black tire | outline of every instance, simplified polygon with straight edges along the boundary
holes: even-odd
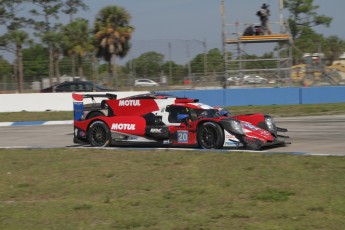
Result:
[[[224,134],[223,130],[220,126],[219,124],[212,122],[207,122],[200,125],[197,131],[197,140],[200,147],[206,149],[219,149],[223,147],[224,141]]]
[[[111,135],[109,127],[102,121],[94,121],[90,126],[87,133],[88,141],[93,147],[106,147],[110,145],[111,143]]]

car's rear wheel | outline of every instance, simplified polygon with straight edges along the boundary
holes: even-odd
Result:
[[[200,147],[206,149],[218,149],[223,147],[224,141],[224,133],[222,129],[217,123],[211,122],[207,122],[200,125],[197,131],[197,140]]]
[[[110,145],[111,141],[111,133],[109,127],[102,121],[94,121],[90,126],[88,130],[88,142],[94,147],[106,147]]]
[[[94,111],[94,112],[89,113],[86,119],[90,119],[98,116],[104,116],[104,114],[103,113],[98,111]]]

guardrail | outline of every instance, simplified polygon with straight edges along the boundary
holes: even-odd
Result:
[[[345,86],[327,86],[323,87],[311,87],[299,88],[295,87],[285,88],[250,88],[195,90],[188,90],[168,91],[164,92],[178,96],[194,98],[198,98],[200,102],[214,106],[235,106],[258,105],[277,105],[300,104],[340,103],[345,102]],[[0,112],[40,111],[71,111],[73,110],[71,93],[46,93],[44,94],[36,93],[30,94],[0,94]],[[129,92],[114,92],[120,98],[147,92],[148,91],[131,91]]]
[[[33,93],[29,94],[0,94],[0,112],[17,112],[26,111],[30,112],[49,111],[73,111],[73,106],[72,93]],[[108,92],[113,93],[118,95],[118,98],[129,97],[127,96],[135,95],[139,93],[147,93],[147,91],[136,92],[133,91],[129,92]],[[104,94],[105,92],[100,93]]]

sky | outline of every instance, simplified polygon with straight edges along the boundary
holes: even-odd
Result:
[[[93,21],[100,9],[109,5],[116,5],[124,7],[132,16],[132,24],[136,28],[134,38],[138,40],[163,39],[169,39],[173,38],[180,39],[197,39],[201,40],[205,39],[211,43],[221,43],[221,31],[220,0],[85,0],[86,4],[91,8],[85,12],[81,12],[79,15]],[[227,17],[227,22],[232,23],[237,20],[240,22],[257,22],[258,18],[255,14],[258,9],[264,3],[269,4],[271,9],[271,21],[279,21],[278,6],[279,8],[279,0],[268,0],[264,1],[254,0],[225,0],[225,13]],[[339,31],[342,26],[345,19],[344,13],[345,7],[345,0],[314,0],[315,5],[320,5],[319,13],[324,14],[333,18],[332,27],[319,30],[328,35],[337,35],[345,40],[345,30]],[[284,17],[288,18],[286,12]]]
[[[89,9],[78,13],[75,17],[82,17],[88,19],[91,25],[95,19],[96,14],[104,7],[111,5],[115,5],[123,7],[132,15],[131,24],[136,28],[132,38],[133,46],[129,55],[127,55],[127,60],[138,56],[142,53],[154,49],[158,52],[165,53],[167,59],[171,57],[175,62],[183,62],[192,57],[196,54],[204,51],[203,42],[205,42],[208,50],[212,48],[222,48],[222,40],[221,35],[222,31],[220,9],[221,0],[84,0]],[[265,3],[270,5],[271,13],[270,21],[275,22],[279,22],[279,0],[225,0],[225,12],[227,24],[238,22],[243,24],[246,23],[259,23],[258,17],[255,14],[262,4]],[[322,27],[314,27],[317,32],[322,33],[326,36],[335,35],[345,40],[345,32],[343,25],[345,18],[344,14],[345,4],[345,0],[314,0],[314,4],[320,6],[318,13],[333,17],[333,21],[330,28]],[[64,23],[68,22],[69,17],[65,15],[59,19]],[[235,27],[226,27],[229,33],[235,32]],[[168,43],[171,42],[172,52],[169,48]],[[285,18],[287,18],[287,12],[285,12]]]
[[[221,35],[222,31],[220,10],[221,0],[84,0],[90,9],[84,12],[80,12],[76,17],[80,16],[89,19],[91,24],[94,20],[96,15],[103,7],[114,4],[125,8],[132,15],[131,24],[136,28],[132,38],[133,48],[127,58],[136,57],[147,50],[155,48],[159,52],[165,53],[169,57],[167,43],[172,39],[173,50],[170,54],[174,60],[182,62],[196,54],[203,52],[203,40],[207,46],[207,51],[211,48],[222,48],[222,40]],[[259,23],[256,13],[263,3],[270,5],[271,15],[270,21],[275,22],[279,22],[279,0],[225,0],[225,12],[227,24],[238,22],[243,23]],[[317,12],[334,18],[330,28],[322,27],[315,27],[316,31],[327,36],[336,35],[345,40],[345,30],[342,29],[345,18],[344,14],[345,4],[345,0],[314,0],[314,5],[320,6]],[[227,26],[228,33],[235,32],[235,27]],[[287,19],[288,14],[284,11],[284,18]]]

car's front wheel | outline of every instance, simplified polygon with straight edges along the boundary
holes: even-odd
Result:
[[[94,121],[90,126],[88,130],[88,142],[94,147],[106,147],[110,145],[111,141],[111,135],[109,127],[102,121]]]
[[[197,131],[197,140],[200,147],[206,149],[219,149],[223,147],[224,141],[224,134],[223,130],[219,125],[219,124],[212,122],[207,122],[200,125]]]

